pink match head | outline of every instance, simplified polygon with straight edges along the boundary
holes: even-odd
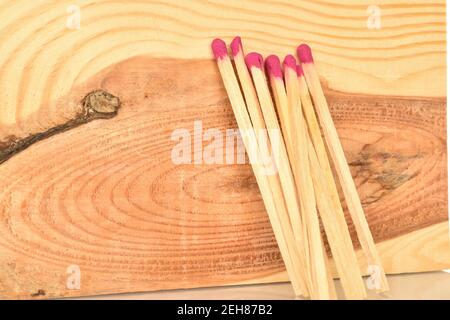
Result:
[[[307,44],[301,44],[297,49],[297,53],[299,58],[302,63],[314,63],[311,49]]]
[[[252,67],[256,67],[257,68],[262,69],[263,63],[263,58],[261,54],[254,52],[250,53],[245,56],[245,61],[247,65],[247,66],[250,70]]]
[[[290,68],[294,70],[295,72],[296,68],[296,60],[293,55],[287,55],[285,58],[283,63],[285,68]]]
[[[226,45],[224,41],[220,39],[214,39],[211,45],[213,53],[216,59],[222,59],[226,57],[228,53],[227,54],[227,50]]]
[[[296,65],[297,78],[298,77],[302,77],[304,75],[303,70],[301,66],[302,65]]]
[[[283,78],[283,75],[281,69],[281,64],[279,59],[278,56],[274,55],[271,55],[266,58],[265,63],[266,69],[270,76],[272,76],[278,78]]]
[[[242,49],[242,44],[241,39],[238,35],[237,37],[235,37],[231,43],[231,50],[234,57],[238,55],[238,54]]]

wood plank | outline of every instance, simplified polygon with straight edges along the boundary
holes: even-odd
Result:
[[[216,128],[225,135],[226,130],[237,127],[216,67],[212,60],[173,60],[138,57],[126,61],[104,71],[83,86],[73,90],[71,96],[82,98],[93,88],[100,88],[119,97],[122,105],[117,116],[107,120],[96,120],[38,142],[15,156],[0,166],[1,185],[0,200],[2,222],[0,226],[3,295],[25,297],[43,288],[47,297],[58,296],[205,286],[254,281],[283,271],[283,265],[250,167],[245,164],[195,164],[175,165],[171,159],[171,152],[178,141],[170,141],[173,130],[185,128],[194,137],[194,121],[202,120],[203,129]],[[419,244],[440,243],[449,236],[441,233],[423,241],[413,233],[426,227],[437,226],[447,221],[447,201],[445,132],[443,125],[445,117],[445,100],[440,98],[407,98],[345,94],[327,90],[327,94],[335,121],[354,174],[375,240],[379,243],[409,234]],[[65,290],[66,268],[71,265],[79,265],[83,277],[81,290]],[[446,249],[439,245],[432,252],[434,258],[426,260],[420,270],[432,270],[441,265]],[[414,271],[407,261],[417,259],[418,251],[407,251],[411,256],[402,262],[386,266],[387,272],[397,273]],[[194,89],[199,83],[207,84],[201,96]],[[196,70],[202,70],[201,77],[193,79],[191,74]],[[393,248],[394,244],[380,251],[381,256]],[[64,105],[77,103],[70,96]],[[395,248],[395,255],[403,249]],[[192,149],[191,160],[196,157]],[[450,266],[450,259],[443,262]]]
[[[247,165],[174,165],[169,158],[175,143],[169,139],[174,129],[185,128],[192,133],[195,120],[203,120],[203,128],[231,129],[236,125],[210,51],[210,39],[219,36],[229,39],[240,33],[248,50],[285,55],[293,52],[300,41],[309,43],[314,49],[319,72],[328,88],[326,94],[386,270],[390,273],[415,272],[450,267],[447,206],[445,1],[421,1],[389,0],[380,2],[382,28],[375,30],[366,28],[369,1],[343,3],[337,0],[260,2],[256,1],[174,1],[166,2],[130,1],[0,0],[0,102],[0,148],[34,134],[45,132],[75,118],[80,112],[80,101],[93,90],[102,89],[120,98],[122,107],[114,118],[94,120],[35,143],[0,165],[0,297],[39,298],[261,282],[285,279],[283,267],[251,170]],[[81,290],[67,290],[67,267],[77,265],[81,270]],[[80,29],[67,28],[66,24],[76,18],[76,11],[66,12],[70,5],[78,5],[81,14]]]

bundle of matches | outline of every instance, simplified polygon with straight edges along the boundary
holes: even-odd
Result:
[[[224,41],[216,38],[211,44],[239,128],[263,199],[285,266],[295,294],[314,299],[337,299],[336,292],[324,243],[328,243],[346,299],[366,299],[366,291],[344,214],[332,168],[336,170],[361,246],[371,270],[376,270],[377,292],[388,291],[388,285],[369,227],[325,98],[309,47],[303,44],[297,50],[301,65],[291,54],[285,57],[282,68],[279,57],[272,55],[264,59],[258,52],[245,55],[240,37],[236,37],[231,44],[234,68]],[[270,150],[277,169],[275,173],[267,173],[261,165],[265,149]],[[320,233],[322,224],[326,234]]]

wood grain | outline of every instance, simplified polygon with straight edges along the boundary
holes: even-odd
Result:
[[[104,71],[83,86],[72,91],[73,96],[83,97],[90,88],[100,88],[121,98],[122,108],[114,119],[95,121],[36,143],[0,166],[1,190],[0,259],[2,263],[2,296],[28,297],[42,288],[46,293],[45,297],[191,287],[255,281],[283,270],[283,265],[249,165],[173,165],[170,156],[175,143],[170,139],[173,129],[185,128],[193,133],[194,120],[202,119],[204,130],[215,127],[222,131],[237,127],[213,60],[173,60],[138,57],[126,61]],[[404,98],[350,95],[327,91],[331,110],[354,174],[376,242],[397,237],[447,221],[445,131],[442,127],[445,117],[445,100],[437,98]],[[80,266],[83,278],[81,290],[65,290],[66,268],[74,264]],[[203,70],[197,81],[206,85],[201,96],[196,93],[191,74],[196,70]],[[386,272],[403,272],[409,265],[395,264],[391,266],[387,260]],[[424,269],[434,269],[436,265],[431,258]],[[438,256],[446,253],[442,248],[432,253]],[[415,237],[408,240],[420,243],[424,240]],[[400,246],[390,258],[402,251]],[[184,70],[180,74],[169,70]]]
[[[0,142],[12,137],[21,138],[50,129],[73,118],[83,97],[92,90],[103,89],[120,98],[123,107],[113,119],[94,121],[36,143],[0,165],[0,297],[41,298],[286,280],[282,262],[250,168],[245,165],[173,165],[170,160],[172,130],[179,128],[193,129],[194,120],[202,120],[204,128],[236,128],[235,122],[209,48],[211,38],[219,36],[229,39],[239,33],[249,50],[279,54],[292,53],[301,40],[313,46],[320,74],[330,89],[325,93],[363,202],[368,220],[387,272],[392,273],[426,271],[450,266],[447,217],[445,11],[445,1],[381,1],[382,27],[379,31],[366,29],[368,2],[308,1],[289,2],[229,1],[49,1],[1,0],[0,5],[0,102]],[[66,28],[67,7],[72,4],[80,5],[81,25],[79,31]],[[81,290],[66,289],[67,269],[72,264],[81,268]]]

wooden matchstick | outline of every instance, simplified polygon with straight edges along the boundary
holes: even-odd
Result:
[[[331,298],[326,263],[326,254],[323,245],[321,236],[320,225],[316,204],[313,183],[310,171],[310,162],[308,156],[308,140],[307,133],[301,112],[300,101],[298,91],[294,92],[292,85],[298,86],[294,59],[294,76],[290,77],[291,71],[287,71],[290,80],[288,90],[290,94],[288,98],[283,80],[283,75],[280,62],[277,56],[272,55],[266,58],[266,65],[274,98],[280,121],[283,135],[294,176],[302,210],[302,217],[305,227],[305,242],[308,246],[305,251],[309,256],[310,265],[308,270],[312,276],[313,289],[311,295],[313,299],[325,299],[329,300]]]
[[[345,230],[347,227],[346,223],[344,219],[344,214],[330,164],[318,121],[316,117],[314,109],[301,66],[297,64],[296,68],[301,102],[302,104],[303,114],[305,118],[312,143],[316,153],[317,159],[322,170],[325,182],[328,188],[329,194],[329,198],[327,199],[333,201],[329,206],[335,213],[337,217],[343,217],[338,219],[343,229],[344,237],[349,239],[349,234]],[[355,258],[353,254],[351,258],[355,264]],[[351,244],[350,240],[345,241]],[[350,247],[347,243],[347,247],[354,248]]]
[[[294,230],[298,230],[297,224],[302,223],[300,205],[299,200],[297,196],[296,187],[285,144],[284,142],[271,96],[263,70],[263,59],[261,55],[257,53],[246,54],[245,61],[250,72],[255,86],[258,98],[262,111],[266,127],[268,131],[270,142],[272,147],[276,165],[278,169],[284,196]],[[309,254],[304,256],[308,258]],[[307,267],[309,262],[307,258]]]
[[[283,193],[289,215],[291,225],[293,230],[299,230],[297,227],[298,224],[302,225],[301,217],[300,204],[296,193],[295,184],[288,158],[287,152],[272,101],[270,93],[263,70],[263,59],[261,55],[256,53],[251,53],[245,56],[245,61],[247,66],[250,71],[257,94],[259,102],[268,134],[276,167],[277,167]]]
[[[263,59],[261,55],[257,53],[246,54],[245,61],[253,79],[266,127],[268,131],[269,138],[273,151],[274,160],[278,170],[285,199],[289,212],[292,225],[294,230],[298,230],[298,224],[302,225],[300,206],[299,200],[297,196],[294,179],[289,161],[285,143],[282,136],[282,132],[279,125],[269,89],[266,80],[263,69]]]
[[[379,275],[379,292],[390,290],[389,288],[384,270],[365,216],[359,196],[348,165],[346,158],[330,113],[329,109],[313,59],[311,48],[304,43],[297,48],[297,53],[301,62],[304,75],[315,106],[321,126],[324,132],[325,139],[339,179],[352,220],[355,226],[358,238],[369,265],[378,269],[377,275]],[[328,182],[331,170],[321,155],[322,167],[325,170]]]
[[[317,196],[317,201],[323,224],[336,267],[345,295],[347,299],[364,299],[367,297],[364,284],[352,243],[346,222],[344,217],[337,214],[332,201],[325,177],[319,164],[318,159],[311,141],[309,141],[308,149],[311,162],[311,170],[315,192]]]
[[[289,112],[294,123],[293,128],[303,128],[308,145],[310,142],[310,138],[308,128],[302,112],[302,102],[300,98],[300,90],[298,80],[296,59],[291,55],[287,55],[285,58],[283,63],[284,67],[284,76],[289,107]],[[326,267],[331,299],[337,299],[337,295],[332,274],[331,273],[331,266],[323,243],[322,241],[322,246],[325,257]],[[308,154],[309,165],[312,165],[311,161]],[[316,195],[315,199],[316,203],[318,199]],[[308,147],[306,146],[306,151]],[[296,100],[300,99],[300,101]]]
[[[258,141],[261,152],[264,143],[266,150],[271,150],[271,146],[267,136],[267,131],[262,112],[251,76],[245,62],[242,44],[240,37],[235,37],[231,44],[231,49],[237,73],[246,102],[249,115],[255,131],[260,139]],[[303,245],[304,230],[302,230],[303,221],[297,221],[298,225],[292,226],[295,239],[297,243],[297,249],[299,258],[303,266],[300,271],[304,285],[303,291],[305,295],[309,294],[309,289],[311,281],[307,275],[306,270],[305,251]],[[281,200],[276,202],[279,215],[283,217],[289,217],[289,212],[286,206],[280,180],[278,173],[277,175],[267,175],[272,193],[275,198]]]
[[[322,204],[321,212],[329,210],[334,212],[339,221],[338,225],[342,226],[342,231],[335,236],[339,238],[344,237],[347,248],[354,249],[351,245],[351,240],[347,231],[347,226],[344,217],[344,213],[340,201],[337,189],[334,180],[330,165],[329,164],[326,149],[322,137],[319,124],[317,120],[304,76],[300,65],[296,65],[296,71],[298,82],[298,87],[301,104],[304,117],[306,120],[309,137],[315,151],[316,157],[324,177],[323,181],[328,185],[329,195],[324,201],[331,201],[331,204]],[[352,263],[357,263],[355,255],[350,252]],[[332,252],[341,249],[333,247]],[[319,184],[321,179],[316,179]],[[345,269],[347,267],[341,267],[341,269]],[[340,268],[337,268],[339,273]]]
[[[356,299],[362,299],[366,297],[366,293],[356,257],[346,223],[344,216],[336,214],[330,193],[327,189],[326,181],[309,135],[302,111],[302,104],[294,101],[300,100],[298,75],[295,58],[292,56],[287,56],[285,60],[285,76],[289,100],[293,101],[298,110],[296,114],[292,107],[289,113],[292,117],[298,117],[297,122],[295,125],[298,129],[303,131],[303,145],[299,145],[302,149],[303,153],[309,156],[309,161],[314,189],[320,214],[336,264],[341,280],[343,288],[347,298]]]
[[[212,49],[226,90],[239,128],[241,132],[246,135],[243,141],[245,147],[250,157],[254,158],[254,149],[259,153],[259,149],[258,145],[251,121],[247,112],[246,105],[239,86],[233,67],[229,58],[225,43],[219,39],[215,39],[212,43]],[[290,253],[289,247],[295,246],[295,242],[293,234],[289,232],[290,228],[286,228],[283,224],[283,220],[279,218],[275,204],[274,198],[271,192],[268,180],[261,166],[252,162],[252,166],[263,200],[283,259],[290,279],[293,285],[294,291],[296,295],[302,295],[302,285],[298,270],[302,265],[296,265],[294,260]]]
[[[340,202],[336,203],[333,199],[333,196],[329,182],[318,158],[318,154],[313,145],[313,141],[317,140],[317,135],[320,135],[320,128],[319,131],[314,131],[308,130],[308,147],[311,164],[311,169],[319,210],[332,254],[335,262],[336,268],[340,277],[345,296],[350,299],[362,299],[366,298],[366,292],[356,256]],[[300,85],[301,67],[294,64],[295,60],[291,58],[291,75],[296,81],[299,91],[305,90]],[[301,94],[298,95],[302,102],[301,104],[308,126],[311,115],[311,107]],[[294,76],[294,68],[295,70],[295,79]]]

